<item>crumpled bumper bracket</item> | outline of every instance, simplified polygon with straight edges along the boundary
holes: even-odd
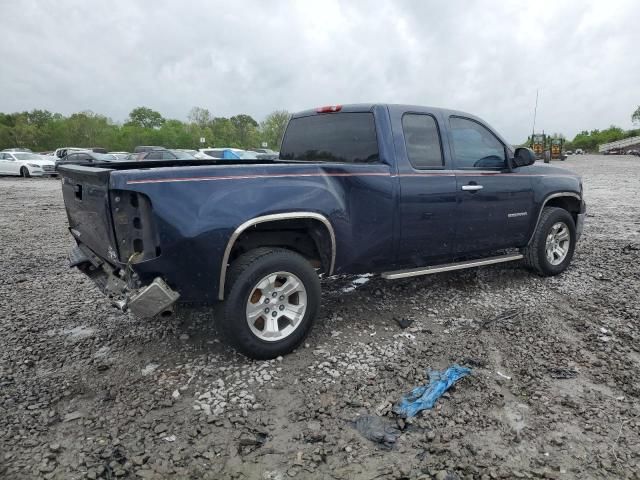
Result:
[[[158,315],[165,316],[172,313],[174,304],[180,297],[179,293],[171,289],[162,278],[156,277],[149,285],[136,289],[129,289],[126,281],[115,274],[110,266],[85,248],[81,248],[79,244],[73,248],[69,254],[70,267],[77,267],[91,279],[100,289],[106,295],[114,299],[113,305],[123,311],[130,310],[135,316],[148,319]]]
[[[178,300],[180,295],[169,287],[160,277],[156,277],[151,284],[139,290],[131,296],[125,306],[135,315],[142,318],[152,318],[158,315],[171,314],[174,303]]]

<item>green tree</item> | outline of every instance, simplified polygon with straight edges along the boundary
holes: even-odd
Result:
[[[14,121],[13,127],[11,130],[10,136],[13,146],[26,148],[35,147],[37,142],[37,136],[38,130],[36,126],[29,123],[26,112],[17,115]]]
[[[285,110],[276,110],[268,115],[260,124],[260,136],[263,142],[267,142],[269,148],[276,150],[279,150],[284,132],[290,117],[290,113]]]
[[[235,131],[234,139],[235,139],[239,147],[244,148],[248,148],[255,147],[258,141],[258,124],[251,116],[244,114],[240,114],[230,118],[229,120],[233,126]]]
[[[210,129],[211,133],[210,136],[205,136],[208,145],[218,147],[236,147],[240,146],[238,141],[235,138],[235,128],[230,119],[223,117],[215,117],[210,123]]]
[[[631,117],[634,124],[640,124],[640,106],[638,106],[636,110],[633,113]]]
[[[41,110],[35,109],[25,114],[29,123],[39,128],[44,128],[47,124],[53,120],[53,114],[47,110]]]
[[[205,128],[210,123],[212,119],[209,110],[199,107],[193,107],[188,114],[188,118],[189,122],[198,126],[201,128]]]
[[[128,120],[124,125],[137,126],[144,128],[159,128],[163,124],[165,120],[160,113],[147,107],[137,107],[130,112]]]

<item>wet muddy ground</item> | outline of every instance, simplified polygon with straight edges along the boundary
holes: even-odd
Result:
[[[87,278],[66,266],[70,243],[58,179],[0,179],[0,478],[86,478],[335,479],[640,478],[640,205],[637,196],[640,179],[640,158],[630,157],[576,156],[561,164],[582,174],[589,211],[585,231],[570,270],[556,278],[539,278],[515,263],[390,282],[374,277],[343,277],[323,281],[323,306],[318,323],[302,348],[282,359],[265,362],[250,361],[220,343],[209,311],[182,308],[174,319],[144,322],[115,311]],[[461,380],[432,408],[408,423],[396,420],[389,409],[406,391],[425,382],[427,369],[442,369],[455,363],[472,368],[472,374]],[[354,420],[363,415],[381,415],[401,429],[401,435],[391,449],[365,439],[354,427]],[[400,318],[414,321],[404,330],[397,323]]]

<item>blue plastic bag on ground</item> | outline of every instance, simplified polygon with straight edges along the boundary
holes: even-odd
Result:
[[[454,364],[443,372],[437,371],[429,371],[429,382],[427,385],[416,387],[409,393],[401,398],[399,402],[393,407],[393,412],[398,415],[405,418],[412,417],[424,409],[431,409],[435,403],[444,393],[447,390],[460,379],[471,373],[471,369]]]

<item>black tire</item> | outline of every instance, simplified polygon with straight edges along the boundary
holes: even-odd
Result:
[[[541,215],[535,232],[529,245],[522,250],[524,256],[525,264],[542,276],[552,276],[560,274],[567,268],[571,261],[574,253],[576,242],[576,230],[573,218],[567,210],[555,207],[545,207]],[[548,258],[546,252],[546,246],[547,237],[550,233],[554,225],[559,222],[565,223],[569,231],[569,242],[568,251],[564,259],[557,265],[552,264]]]
[[[319,309],[321,296],[320,280],[314,268],[300,255],[289,250],[276,248],[258,248],[241,256],[232,263],[228,272],[225,288],[225,300],[213,311],[218,314],[217,322],[223,335],[238,350],[249,357],[256,359],[271,359],[291,352],[306,338],[316,318]],[[291,333],[280,341],[265,341],[252,332],[247,321],[246,313],[247,303],[257,284],[266,276],[276,272],[289,272],[298,277],[306,291],[306,309],[302,319]]]
[[[30,178],[31,176],[27,167],[21,167],[20,172],[21,176],[24,178]]]

